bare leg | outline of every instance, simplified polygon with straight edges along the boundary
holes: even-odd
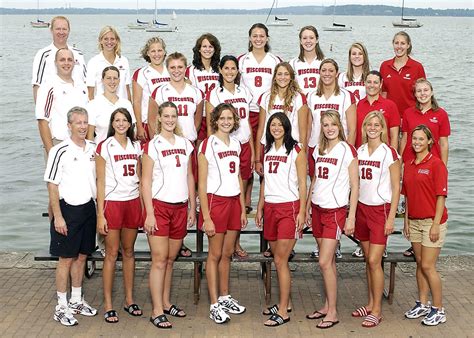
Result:
[[[56,268],[56,288],[58,292],[66,293],[67,291],[67,286],[69,278],[73,258],[64,258],[60,257]]]
[[[222,249],[222,253],[221,258],[218,265],[219,287],[219,296],[229,295],[229,293],[230,264],[235,245],[236,238],[239,233],[238,231],[234,231],[228,230],[224,237]]]
[[[327,313],[325,319],[327,321],[337,321],[337,311],[336,307],[337,301],[337,273],[335,259],[335,252],[338,242],[337,240],[324,238],[319,240],[318,240],[320,251],[319,263],[321,271],[323,275],[326,295],[326,302],[324,307],[319,311],[322,313]]]
[[[73,287],[82,287],[83,278],[84,274],[86,261],[87,259],[87,255],[79,254],[77,258],[72,260],[71,269],[71,283]]]
[[[441,248],[435,248],[422,246],[422,259],[421,265],[423,274],[428,282],[432,297],[433,305],[434,307],[441,308],[442,306],[442,283],[439,274],[436,269],[436,265],[437,261]]]
[[[370,271],[369,260],[367,257],[369,257],[369,251],[370,245],[369,241],[361,241],[360,244],[364,254],[364,257],[366,257],[366,272],[367,282],[368,298],[368,302],[366,306],[365,306],[368,311],[371,311],[373,306],[373,305],[372,284]]]
[[[164,282],[163,297],[163,308],[169,310],[172,304],[170,301],[171,286],[172,280],[173,270],[173,266],[180,249],[183,241],[181,240],[169,239],[168,256],[165,278]]]
[[[422,247],[421,243],[412,242],[412,246],[414,251],[417,267],[416,268],[416,275],[419,297],[421,303],[426,305],[428,303],[429,291],[429,286],[428,281],[422,270]]]
[[[224,233],[217,233],[213,236],[208,238],[209,246],[208,253],[208,257],[206,263],[206,277],[208,284],[209,295],[211,304],[217,303],[218,295],[218,267],[221,257],[224,239]]]
[[[163,315],[163,300],[162,298],[164,286],[164,280],[166,271],[168,256],[168,237],[154,236],[149,235],[148,240],[151,251],[152,261],[150,272],[149,284],[152,301],[152,317],[154,318],[159,315]],[[168,324],[167,326],[172,324]]]
[[[113,309],[112,297],[112,293],[115,274],[115,270],[116,262],[118,256],[118,252],[120,244],[120,230],[109,230],[108,234],[105,238],[105,242],[106,254],[104,260],[102,277],[103,277],[104,306],[104,310],[107,312]]]
[[[381,317],[383,288],[384,288],[384,276],[382,266],[382,258],[385,247],[385,245],[370,244],[369,254],[365,256],[368,262],[370,279],[370,291],[372,303],[372,314],[377,317]]]
[[[123,267],[123,274],[125,297],[125,305],[128,306],[135,303],[133,296],[134,280],[135,270],[135,266],[134,247],[137,235],[137,229],[132,229],[124,228],[121,232],[122,257],[123,261],[122,265]],[[138,310],[134,314],[139,314],[142,312]],[[106,256],[107,254],[107,248],[106,250]]]

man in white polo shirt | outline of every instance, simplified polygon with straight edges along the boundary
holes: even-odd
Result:
[[[58,301],[53,318],[62,324],[68,326],[76,325],[77,321],[73,315],[78,314],[89,316],[97,315],[97,310],[88,305],[82,295],[82,283],[87,255],[95,251],[96,217],[95,201],[96,195],[95,159],[95,143],[86,140],[88,125],[88,118],[87,111],[81,107],[72,107],[67,114],[67,123],[71,136],[59,144],[51,148],[44,177],[48,185],[49,199],[53,217],[50,228],[51,239],[50,246],[50,254],[60,257],[56,270],[56,285]],[[69,303],[67,299],[67,288],[69,276],[71,277],[71,297]]]

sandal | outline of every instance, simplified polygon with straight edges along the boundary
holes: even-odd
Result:
[[[310,320],[315,320],[325,318],[327,314],[323,313],[319,311],[314,311],[312,314],[306,315],[306,318]]]
[[[262,313],[264,315],[268,315],[277,314],[279,309],[279,308],[278,304],[275,304],[271,306],[266,308]],[[290,313],[292,312],[292,308],[287,308],[287,312]]]
[[[113,323],[118,323],[118,321],[119,321],[117,312],[115,310],[111,310],[104,313],[104,319],[106,323],[110,323],[115,324]],[[117,318],[115,319],[117,320],[112,320],[113,317]]]
[[[320,329],[328,329],[338,324],[339,322],[338,320],[334,321],[330,321],[323,320],[315,326]],[[326,323],[330,323],[328,325],[324,324]],[[321,325],[322,324],[324,325]]]
[[[236,249],[233,255],[235,258],[239,259],[243,259],[248,258],[248,254],[245,250],[241,249]]]
[[[269,248],[263,252],[263,256],[268,258],[273,257],[273,252],[272,254],[271,248]]]
[[[362,323],[362,327],[368,328],[372,328],[378,326],[382,320],[382,317],[377,317],[371,314],[370,314],[365,317],[363,322]]]
[[[280,315],[278,314],[274,314],[270,316],[269,321],[273,321],[270,324],[265,322],[264,325],[268,327],[274,327],[282,325],[290,321],[290,317],[289,317],[285,319]]]
[[[192,255],[192,251],[187,247],[186,247],[183,243],[179,252],[179,256],[184,257],[191,257]]]
[[[171,329],[172,327],[171,323],[168,320],[165,314],[161,314],[163,315],[158,315],[156,318],[150,317],[150,322],[155,326],[158,328],[163,329]],[[162,324],[164,323],[168,323],[171,325],[167,326],[163,326]]]
[[[142,313],[143,315],[141,308],[136,304],[134,303],[128,306],[124,306],[124,310],[132,316],[142,316]],[[139,313],[135,313],[138,312],[139,310]]]
[[[371,310],[368,310],[365,306],[361,306],[363,307],[358,308],[352,312],[352,317],[357,317],[357,318],[361,317],[365,317],[371,314]]]
[[[245,207],[246,213],[246,214],[250,214],[252,212],[253,208],[251,206],[247,206]]]
[[[169,309],[168,310],[164,309],[163,312],[172,316],[182,318],[186,317],[186,313],[175,305],[171,305]]]
[[[403,252],[403,255],[406,257],[413,257],[414,255],[413,247],[411,247],[409,248]]]
[[[288,260],[289,262],[294,258],[296,254],[295,250],[292,250],[290,253]]]

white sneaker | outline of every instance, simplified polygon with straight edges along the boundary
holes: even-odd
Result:
[[[359,246],[357,246],[357,247],[352,254],[353,257],[357,257],[361,258],[365,256],[364,255],[362,248]]]
[[[341,257],[342,259],[342,255],[340,247],[340,243],[339,243],[336,249],[335,254],[336,258],[340,259]]]
[[[316,246],[315,250],[312,251],[310,255],[311,258],[319,258],[319,248]]]
[[[388,254],[387,249],[384,249],[383,256],[383,258],[387,258],[388,256]]]
[[[429,314],[422,320],[422,324],[424,325],[431,326],[435,326],[441,323],[445,323],[446,321],[446,316],[444,308],[439,309],[435,307],[431,307],[431,310]]]
[[[71,311],[75,314],[80,314],[86,316],[95,316],[97,313],[97,309],[96,309],[92,307],[82,298],[81,302],[73,303],[69,302],[68,306]]]
[[[226,323],[226,322],[230,321],[230,317],[224,310],[220,305],[218,302],[216,305],[211,305],[210,308],[210,319],[212,319],[215,323],[220,324]]]
[[[237,300],[234,299],[229,295],[225,296],[221,296],[218,298],[218,302],[220,306],[221,306],[223,310],[232,314],[241,314],[245,312],[246,308],[243,306],[239,305]]]
[[[415,319],[424,316],[428,315],[430,313],[431,307],[429,301],[427,305],[422,304],[420,301],[416,301],[416,303],[414,307],[405,313],[405,317],[409,319]]]
[[[63,325],[68,326],[73,326],[78,324],[78,322],[74,317],[72,312],[69,308],[69,307],[62,305],[57,305],[55,308],[55,312],[53,318],[54,320],[59,322]]]

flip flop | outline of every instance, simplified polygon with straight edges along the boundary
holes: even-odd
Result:
[[[192,251],[187,247],[183,244],[180,249],[179,254],[179,256],[184,257],[191,257],[192,255]]]
[[[265,326],[270,327],[274,327],[282,325],[290,321],[290,317],[289,317],[285,319],[280,315],[278,314],[274,314],[269,317],[271,318],[267,319],[271,321],[274,322],[270,324],[264,323]]]
[[[403,252],[403,255],[406,257],[413,257],[414,255],[413,247],[411,247],[409,248]]]
[[[278,304],[275,304],[271,306],[266,308],[262,313],[264,315],[268,315],[277,314],[279,309],[279,308]],[[287,308],[287,312],[290,313],[292,312],[292,308]]]
[[[306,315],[306,318],[310,320],[315,320],[325,318],[327,314],[323,313],[319,311],[314,311],[312,314]],[[314,316],[315,315],[317,316]]]
[[[154,318],[152,317],[150,317],[150,321],[152,324],[158,328],[163,329],[171,329],[172,327],[172,325],[166,326],[159,325],[165,323],[169,323],[171,324],[168,320],[165,314],[162,315],[160,315]]]
[[[106,323],[109,323],[114,324],[119,322],[117,321],[119,321],[117,312],[115,310],[111,310],[104,313],[104,319]],[[112,316],[118,319],[115,321],[111,320]]]
[[[169,309],[168,310],[164,309],[163,312],[172,316],[182,318],[186,317],[186,313],[183,312],[185,311],[179,308],[175,305],[171,305]],[[180,312],[184,313],[184,315],[182,314],[180,314]]]
[[[377,317],[371,314],[370,314],[365,317],[363,322],[362,323],[362,327],[368,328],[372,328],[378,326],[382,320],[384,318],[380,317]]]
[[[323,320],[315,326],[320,329],[328,329],[338,324],[339,322],[338,320],[334,321],[330,321]],[[329,325],[324,325],[324,323],[329,323]],[[320,325],[323,324],[323,326]]]
[[[132,316],[142,316],[142,314],[143,314],[141,309],[137,304],[133,303],[128,306],[124,306],[124,308],[123,309]],[[141,312],[138,314],[134,312],[139,311]]]
[[[358,317],[356,318],[362,317],[366,317],[366,316],[371,314],[371,310],[368,310],[365,306],[361,306],[363,307],[358,308],[352,312],[352,317]]]
[[[236,249],[233,255],[235,255],[233,256],[239,259],[243,259],[248,257],[248,253],[245,250],[241,249]]]
[[[269,248],[263,252],[263,256],[268,258],[273,257],[273,252],[272,254],[271,248]]]

